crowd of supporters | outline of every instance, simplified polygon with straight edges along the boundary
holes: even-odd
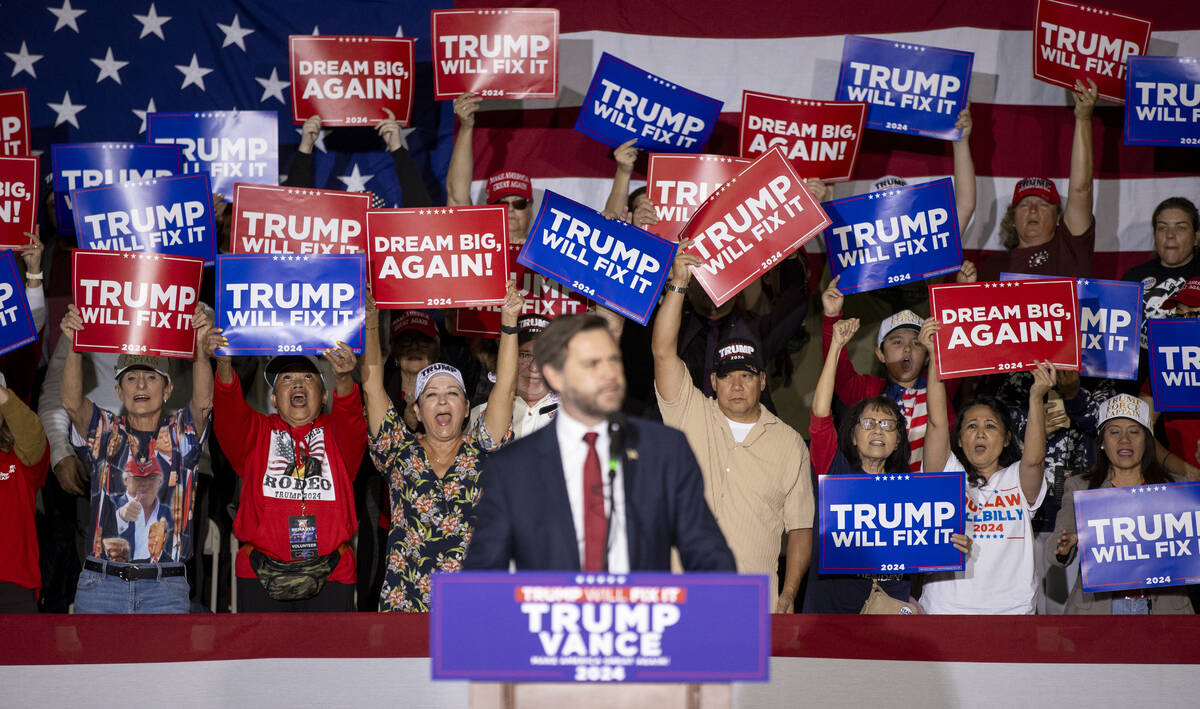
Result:
[[[454,335],[444,312],[366,310],[364,354],[336,342],[321,356],[215,357],[224,340],[212,311],[211,288],[193,320],[198,344],[192,361],[74,352],[71,340],[86,324],[70,304],[49,352],[37,343],[0,358],[0,525],[8,542],[0,553],[0,612],[423,611],[431,607],[431,574],[469,569],[477,506],[486,493],[489,454],[560,419],[559,398],[542,367],[563,368],[537,346],[550,320],[526,313],[523,295],[510,284],[498,341]],[[1041,362],[1033,371],[945,382],[939,378],[927,298],[910,287],[847,297],[833,280],[814,274],[802,248],[718,308],[690,277],[697,258],[679,251],[652,323],[645,328],[594,306],[628,366],[623,410],[683,431],[702,472],[705,500],[740,572],[770,575],[775,612],[1080,613],[1192,613],[1188,587],[1085,594],[1079,581],[1073,494],[1080,490],[1200,479],[1200,415],[1154,412],[1142,336],[1142,373],[1134,382],[1082,377]],[[955,534],[952,544],[967,555],[965,571],[933,574],[830,575],[818,573],[817,475],[958,471],[966,475],[968,507],[987,507],[1004,498],[1019,510],[997,535]],[[1092,115],[1097,89],[1080,82],[1073,93],[1074,134],[1066,195],[1045,175],[1020,180],[1000,221],[1005,249],[961,268],[957,281],[996,280],[1001,272],[1072,277],[1089,276],[1098,228],[1094,214]],[[1150,258],[1123,276],[1144,286],[1144,320],[1200,315],[1200,219],[1191,198],[1163,194],[1144,235]],[[471,205],[473,180],[486,178],[483,199],[507,208],[510,241],[524,242],[535,212],[535,185],[517,163],[493,175],[475,174],[474,125],[482,98],[467,93],[453,102],[458,126],[445,187],[448,206]],[[70,236],[57,234],[50,209],[49,220],[18,259],[39,328],[46,324],[46,298],[71,293]],[[638,152],[630,142],[613,150],[616,167],[611,196],[598,210],[641,227],[657,223],[653,202],[630,184]],[[433,206],[430,192],[403,143],[398,122],[389,118],[377,126],[409,207]],[[957,116],[962,138],[952,146],[959,225],[965,229],[976,209],[970,114]],[[322,124],[316,115],[305,123],[287,185],[313,186],[312,149]],[[812,401],[806,427],[778,411],[771,392],[783,386]],[[893,305],[876,329],[843,314],[855,297]],[[878,358],[878,372],[858,371],[848,352],[859,338]],[[822,366],[809,372],[792,366],[819,339]],[[810,179],[807,186],[821,201],[834,198],[832,186]],[[809,303],[821,309],[819,332],[805,331]],[[212,568],[225,569],[215,596],[205,578]],[[222,245],[228,245],[228,217],[221,219]]]

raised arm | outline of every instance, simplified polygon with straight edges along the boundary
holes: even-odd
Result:
[[[678,338],[686,290],[691,279],[690,267],[701,262],[695,255],[685,252],[692,242],[687,240],[681,242],[671,269],[666,288],[653,326],[651,343],[654,366],[655,387],[659,396],[666,401],[677,401],[686,376],[686,366],[678,355]]]
[[[1029,392],[1029,405],[1025,433],[1023,454],[1020,463],[1020,483],[1027,502],[1031,504],[1036,500],[1044,482],[1044,464],[1046,452],[1045,413],[1044,403],[1046,394],[1057,384],[1057,372],[1050,362],[1041,362],[1033,372],[1034,380]]]
[[[459,124],[447,173],[446,184],[448,206],[467,206],[471,204],[470,188],[474,170],[473,145],[473,133],[475,122],[475,115],[483,98],[468,92],[461,95],[454,100],[453,105]]]
[[[631,175],[637,158],[638,150],[633,146],[637,139],[635,137],[615,148],[613,155],[617,163],[617,167],[610,192],[603,211],[613,218],[620,218],[627,208]]]
[[[924,321],[919,336],[919,341],[926,348],[928,365],[927,378],[927,418],[922,457],[922,472],[939,472],[944,470],[950,451],[948,408],[948,399],[945,385],[940,379],[938,368],[936,346],[934,338],[940,327],[938,321],[931,317]]]
[[[961,132],[961,138],[953,144],[954,177],[953,181],[960,234],[967,228],[976,206],[976,175],[970,147],[970,140],[973,124],[969,104],[960,111],[955,125]]]
[[[404,208],[426,207],[432,206],[432,201],[418,169],[409,152],[399,124],[391,110],[384,108],[389,117],[380,123],[376,129],[393,160],[394,170],[401,188],[402,199]]]
[[[516,331],[517,320],[524,308],[524,299],[511,280],[507,285],[506,299],[501,311],[502,332],[497,356],[496,381],[489,396],[484,416],[484,424],[493,440],[498,443],[503,437],[511,424],[518,368],[518,335]],[[514,332],[503,332],[509,328]]]
[[[859,328],[860,322],[858,318],[852,318],[839,321],[834,325],[829,349],[813,395],[811,410],[812,417],[830,417],[837,373],[838,357],[843,349],[853,337]]]
[[[379,319],[378,310],[372,293],[368,291],[366,299],[364,350],[362,362],[362,387],[367,417],[368,433],[373,436],[378,434],[385,416],[393,404],[385,389],[381,346],[379,332]]]
[[[1063,220],[1072,235],[1081,235],[1091,226],[1093,219],[1093,140],[1092,115],[1098,96],[1098,90],[1094,81],[1087,79],[1090,86],[1085,87],[1082,81],[1077,80],[1073,94],[1075,102],[1074,112],[1075,122],[1071,156],[1069,186]]]
[[[214,381],[210,361],[212,349],[208,349],[208,345],[217,346],[217,339],[221,335],[214,332],[212,311],[205,304],[199,303],[191,321],[196,340],[192,373],[192,395],[189,405],[193,424],[201,437],[208,425],[213,406]]]
[[[73,349],[73,341],[75,333],[83,329],[82,318],[75,304],[71,303],[61,322],[62,334],[72,345],[67,354],[60,387],[60,394],[63,406],[76,430],[83,436],[87,434],[93,414],[93,403],[83,395],[83,384],[82,355]]]

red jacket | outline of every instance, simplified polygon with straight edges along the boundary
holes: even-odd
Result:
[[[334,395],[331,415],[321,414],[312,424],[291,428],[276,414],[266,416],[252,409],[245,401],[236,375],[231,385],[215,380],[213,425],[219,444],[242,480],[241,499],[234,527],[235,534],[244,544],[238,555],[236,573],[239,578],[256,578],[249,561],[250,545],[271,557],[286,561],[292,560],[289,536],[289,517],[303,514],[316,516],[317,554],[326,556],[351,540],[357,528],[353,483],[366,448],[367,427],[357,384],[347,396]],[[307,447],[308,455],[322,461],[321,476],[309,479],[303,492],[297,488],[298,478],[288,474],[287,466],[295,460],[295,449],[302,451]],[[355,554],[345,552],[328,580],[350,584],[356,581]]]

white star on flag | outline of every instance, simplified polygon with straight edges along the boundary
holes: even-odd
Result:
[[[414,127],[400,128],[399,133],[399,138],[402,146],[406,149],[410,148],[409,147],[407,139],[410,134],[416,130],[415,125]]]
[[[244,38],[255,31],[252,29],[241,28],[238,14],[236,12],[232,22],[228,25],[217,23],[217,27],[226,35],[222,44],[222,48],[235,44],[245,52],[246,49]]]
[[[279,80],[277,73],[277,68],[273,67],[270,76],[266,78],[262,78],[256,77],[255,79],[264,89],[260,102],[265,102],[269,97],[277,99],[281,103],[286,104],[282,91],[290,85],[290,83]]]
[[[362,175],[356,162],[352,167],[350,175],[338,176],[338,179],[344,183],[346,191],[351,192],[362,192],[366,191],[366,182],[373,178],[373,174]]]
[[[69,96],[69,91],[65,91],[62,103],[48,103],[47,105],[56,112],[56,120],[54,125],[57,126],[65,122],[71,123],[76,129],[80,128],[77,118],[77,114],[81,111],[86,108],[86,105],[76,105],[72,104]]]
[[[320,34],[319,26],[315,25],[311,34],[313,36],[319,36]]]
[[[181,90],[185,88],[190,84],[194,84],[203,91],[207,91],[203,78],[206,74],[210,73],[214,70],[207,68],[199,67],[196,53],[194,52],[189,65],[175,65],[175,68],[183,74],[184,78],[180,88]]]
[[[400,38],[404,37],[403,29],[402,25],[398,25],[395,37]],[[414,44],[420,38],[413,38]]]
[[[318,135],[314,143],[315,146],[323,153],[327,152],[324,142],[324,139],[329,131],[322,129],[318,131]],[[295,129],[298,134],[303,135],[303,127]]]
[[[139,130],[139,134],[145,133],[146,129],[146,117],[148,113],[152,113],[157,111],[153,97],[151,97],[145,110],[132,109],[132,111],[136,117],[140,119],[141,123]]]
[[[79,33],[79,29],[76,21],[78,17],[87,12],[87,10],[76,10],[71,7],[70,0],[64,0],[63,5],[58,8],[47,8],[57,19],[53,32],[57,32],[64,27],[69,27],[77,33]]]
[[[133,14],[134,19],[141,23],[142,27],[139,37],[140,39],[152,34],[156,35],[161,39],[165,40],[165,36],[162,29],[164,24],[172,19],[171,16],[163,16],[157,15],[155,6],[152,2],[146,15]]]
[[[30,54],[27,49],[26,42],[22,41],[20,51],[17,53],[5,52],[6,56],[15,63],[11,76],[14,77],[21,72],[27,72],[31,77],[37,78],[34,67],[35,63],[44,57],[44,55],[34,54]]]
[[[109,46],[104,59],[92,58],[90,59],[100,70],[97,78],[96,83],[101,83],[105,78],[109,78],[120,84],[122,83],[118,71],[130,63],[127,61],[114,60],[111,46]]]

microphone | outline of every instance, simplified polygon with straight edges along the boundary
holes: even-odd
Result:
[[[627,422],[625,414],[619,411],[608,415],[609,443],[608,478],[608,503],[609,513],[606,520],[605,545],[605,570],[608,566],[608,557],[612,542],[612,523],[616,512],[615,505],[615,479],[619,462],[622,458],[623,452],[624,429]]]

